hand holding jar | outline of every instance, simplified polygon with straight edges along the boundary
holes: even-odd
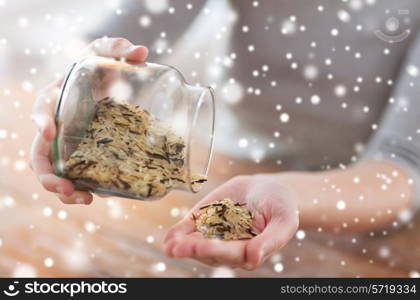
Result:
[[[214,123],[214,97],[211,89],[202,87],[188,85],[181,74],[173,67],[140,61],[144,57],[138,56],[136,62],[130,54],[117,59],[97,55],[86,57],[73,64],[62,84],[57,100],[51,158],[55,173],[47,177],[63,184],[52,189],[66,196],[75,190],[146,200],[159,199],[173,189],[187,190],[197,192],[206,179],[212,151]],[[102,39],[94,43],[94,48],[105,49],[119,49],[115,44],[127,43],[121,54],[130,53],[131,49],[144,49],[133,46],[124,40],[114,39]],[[45,130],[53,127],[50,116],[41,115],[37,112],[34,116],[35,123],[48,126]],[[45,181],[45,174],[40,174],[44,186],[50,190],[51,184]],[[69,187],[55,175],[71,180],[72,185]],[[39,169],[38,160],[34,160],[36,174]],[[47,141],[53,136],[46,133]],[[42,96],[39,101],[45,104]],[[199,143],[202,147],[197,151]],[[37,111],[41,105],[36,105]]]
[[[75,190],[74,185],[67,179],[60,177],[55,174],[52,162],[51,143],[56,136],[56,129],[54,117],[54,111],[58,93],[62,80],[52,84],[39,93],[38,97],[34,105],[34,109],[32,117],[39,131],[33,142],[31,154],[31,165],[38,179],[45,189],[56,194],[62,202],[69,204],[90,204],[93,198],[89,192]],[[136,62],[143,62],[146,58],[148,54],[148,49],[143,46],[137,46],[122,38],[108,38],[94,41],[88,48],[88,51],[105,57],[122,58]]]

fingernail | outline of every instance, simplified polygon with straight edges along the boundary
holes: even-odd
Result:
[[[247,270],[253,270],[254,266],[253,268],[253,265],[247,263],[247,264],[244,265],[244,268]]]
[[[132,45],[134,46],[131,46],[127,48],[126,49],[126,53],[128,53],[136,50],[139,46]]]
[[[75,200],[75,203],[80,204],[85,204],[83,198],[79,197],[78,196]]]
[[[128,51],[126,52],[133,52],[137,50],[142,48],[147,49],[147,48],[141,45],[136,45],[138,46],[132,46],[126,50]]]
[[[56,189],[57,193],[63,195],[63,188],[61,187],[56,187]]]
[[[262,248],[258,253],[258,263],[262,263],[260,262],[264,259],[265,253],[265,248]]]
[[[264,258],[265,253],[265,249],[264,248],[260,249],[260,250],[258,254],[259,254],[259,255],[260,260],[263,256]]]

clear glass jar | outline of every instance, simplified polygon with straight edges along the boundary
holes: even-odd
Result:
[[[173,189],[177,189],[197,192],[201,184],[205,182],[213,148],[215,113],[214,95],[211,88],[188,85],[179,71],[170,66],[151,63],[134,64],[110,58],[91,56],[83,59],[72,65],[62,85],[57,104],[55,119],[57,128],[57,135],[52,146],[53,160],[56,174],[71,180],[79,190],[87,190],[91,192],[144,200],[159,199]]]

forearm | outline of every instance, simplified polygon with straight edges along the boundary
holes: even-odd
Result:
[[[295,193],[299,209],[301,228],[316,229],[320,228],[327,231],[361,231],[378,229],[388,225],[396,218],[401,211],[410,207],[413,195],[413,185],[409,184],[409,178],[400,167],[389,162],[364,161],[356,164],[345,170],[339,169],[328,171],[309,173],[286,173],[278,175],[279,180],[284,184],[291,187]]]

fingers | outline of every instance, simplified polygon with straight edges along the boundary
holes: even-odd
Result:
[[[63,203],[70,204],[90,204],[93,199],[92,195],[89,193],[81,191],[75,191],[72,183],[68,180],[55,175],[54,172],[53,167],[49,158],[50,148],[50,143],[44,140],[42,136],[38,133],[32,146],[31,155],[31,165],[40,182],[45,189],[51,192],[56,193],[58,197]]]
[[[122,38],[109,38],[105,37],[100,39],[95,40],[88,48],[89,51],[93,51],[96,55],[108,57],[120,58],[124,58],[131,61],[140,62],[144,61],[147,57],[148,53],[148,49],[144,46],[140,45],[134,45],[126,39]]]
[[[52,117],[48,115],[44,114],[43,115],[39,114],[38,115],[34,115],[33,114],[32,119],[36,125],[39,131],[45,140],[49,141],[53,140],[56,134],[55,127],[55,125]]]
[[[184,236],[188,234],[193,232],[194,230],[195,223],[194,222],[190,217],[190,215],[187,215],[187,216],[171,228],[167,233],[164,239],[165,243],[179,236]]]
[[[247,245],[246,250],[246,269],[254,269],[262,263],[264,262],[264,260],[274,252],[283,247],[293,236],[297,228],[297,222],[293,220],[276,218],[271,220],[267,225],[263,232],[251,239]]]
[[[187,216],[171,228],[166,234],[164,240],[164,251],[166,255],[170,257],[174,257],[173,251],[175,246],[179,245],[179,240],[194,231],[194,221],[187,214]],[[186,254],[185,256],[182,257],[186,257]]]
[[[193,258],[207,264],[207,262],[212,261],[212,265],[228,265],[232,267],[239,267],[245,264],[245,252],[247,241],[224,241],[204,238],[201,233],[196,232],[183,236],[178,236],[167,242],[165,242],[165,254],[174,258]]]
[[[57,176],[54,174],[51,173],[47,174],[39,174],[38,177],[41,184],[45,189],[51,192],[56,193],[60,195],[66,196],[70,196],[74,193],[74,188],[71,182],[63,178]]]
[[[34,172],[45,189],[52,192],[61,194],[66,196],[70,196],[74,191],[74,187],[70,181],[55,175],[54,171],[49,158],[50,150],[50,143],[48,142],[38,133],[35,138],[32,146],[31,155],[31,164]]]
[[[228,265],[232,267],[238,267],[243,266],[245,262],[246,246],[249,241],[224,241],[212,239],[208,239],[202,238],[195,246],[195,253],[194,257],[200,260],[207,259],[214,259],[218,264],[223,265]]]
[[[72,195],[68,197],[63,195],[58,195],[59,198],[63,203],[68,204],[83,204],[87,205],[91,204],[93,200],[93,196],[90,193],[81,191],[75,191]]]
[[[169,256],[176,258],[194,257],[196,253],[196,247],[197,241],[203,238],[201,234],[197,232],[194,232],[190,234],[182,237],[175,238],[172,245],[171,249],[168,249]]]
[[[193,258],[202,262],[212,261],[212,265],[216,264],[234,266],[232,267],[242,266],[245,262],[246,245],[247,241],[228,241],[230,242],[204,238],[202,234],[198,232],[193,232],[194,228],[193,221],[183,220],[170,230],[165,238],[165,242],[164,251],[166,255],[175,258]]]
[[[62,79],[53,83],[47,87],[43,90],[39,92],[33,108],[32,118],[42,136],[45,140],[50,141],[55,137],[56,133],[54,118],[54,110],[59,84],[60,86]]]

